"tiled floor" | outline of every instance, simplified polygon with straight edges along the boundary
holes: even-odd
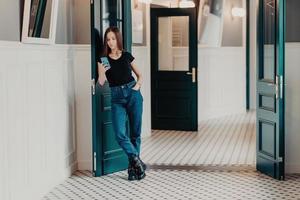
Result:
[[[285,199],[300,199],[300,175],[287,175],[286,181],[278,181],[259,173],[255,171],[255,112],[251,112],[243,115],[235,115],[223,118],[206,121],[200,125],[198,132],[160,131],[154,131],[153,136],[142,142],[142,157],[146,163],[151,164],[145,179],[131,182],[127,181],[127,172],[123,171],[100,177],[93,177],[89,171],[78,171],[64,182],[55,188],[42,199],[45,200],[77,200],[81,199],[90,200],[98,200],[102,199],[119,200],[135,199],[160,200],[167,199],[174,200],[178,199],[182,200],[191,199],[212,199],[223,200],[246,199],[263,200],[276,199],[280,200]]]
[[[186,166],[224,166],[228,165],[249,166],[255,166],[255,160],[256,156],[255,151],[256,147],[255,120],[255,112],[253,111],[244,114],[239,114],[210,120],[202,122],[199,126],[198,132],[171,131],[153,130],[152,136],[143,140],[141,158],[147,163],[151,165]]]
[[[144,199],[149,200],[162,200],[166,199],[173,200],[201,199],[232,200],[238,199],[242,200],[246,199],[261,200],[265,200],[276,199],[280,200],[285,199],[295,200],[300,199],[300,175],[288,175],[285,181],[277,181],[258,173],[249,171],[239,172],[203,171],[171,170],[149,170],[145,179],[138,181],[130,182],[126,180],[127,176],[126,171],[124,171],[97,178],[93,177],[89,171],[78,171],[64,182],[55,188],[42,199],[45,200],[77,200],[81,199],[90,200],[100,200],[104,199],[115,200],[124,200],[135,199],[140,200]]]

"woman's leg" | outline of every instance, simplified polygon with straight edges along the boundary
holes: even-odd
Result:
[[[132,90],[131,96],[129,101],[128,103],[127,110],[129,119],[130,127],[130,133],[131,131],[130,138],[131,142],[134,146],[136,149],[138,153],[138,155],[140,155],[141,135],[142,116],[143,108],[143,99],[141,94],[140,91],[136,91]]]
[[[122,148],[124,150],[128,157],[137,156],[138,156],[138,152],[134,146],[132,144],[129,138],[126,133],[126,117],[127,115],[125,106],[121,103],[116,103],[112,102],[111,107],[112,105],[112,120],[113,128],[115,133],[116,139],[118,143]]]

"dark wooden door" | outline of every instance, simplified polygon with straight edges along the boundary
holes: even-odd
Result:
[[[284,90],[284,43],[285,37],[284,22],[285,16],[285,0],[259,0],[258,33],[258,65],[257,72],[257,120],[256,124],[257,128],[257,169],[263,173],[278,179],[283,180],[284,178],[284,147]]]
[[[92,95],[92,123],[93,163],[93,168],[94,176],[99,176],[115,172],[126,169],[128,165],[128,161],[126,155],[116,141],[112,125],[111,112],[111,93],[107,82],[104,86],[100,86],[97,82],[98,77],[97,70],[97,57],[101,55],[103,47],[103,38],[105,30],[110,26],[117,26],[122,31],[124,47],[127,51],[131,51],[131,12],[130,1],[124,0],[92,0],[91,3],[91,53],[92,63],[91,67],[92,89],[91,93]],[[129,127],[127,122],[127,132],[129,135]]]
[[[198,54],[197,47],[197,31],[196,8],[151,8],[151,95],[152,129],[163,129],[184,130],[193,131],[197,130],[197,111],[197,58]]]

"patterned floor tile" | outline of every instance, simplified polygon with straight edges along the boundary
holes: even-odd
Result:
[[[129,199],[162,200],[210,199],[223,200],[228,199],[233,200],[238,199],[242,200],[247,199],[262,200],[279,199],[277,200],[287,199],[291,199],[295,200],[300,199],[300,175],[288,175],[285,181],[278,181],[256,172],[251,171],[239,172],[204,171],[184,170],[157,170],[149,169],[146,178],[140,181],[127,182],[127,172],[123,171],[100,177],[93,177],[89,171],[78,171],[64,182],[55,188],[42,199],[45,200],[56,200],[60,199],[67,200],[78,200],[82,199],[89,200],[112,199],[116,200],[120,199],[125,200]]]

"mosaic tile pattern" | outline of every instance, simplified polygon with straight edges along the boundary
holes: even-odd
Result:
[[[185,166],[230,166],[234,165],[243,166],[255,166],[256,152],[256,115],[255,111],[251,111],[245,114],[237,114],[205,121],[200,124],[197,132],[176,131],[160,130],[153,130],[151,137],[145,138],[142,140],[141,157],[145,163],[152,165]]]
[[[285,181],[278,181],[264,175],[252,171],[236,172],[230,172],[199,170],[157,170],[149,169],[146,178],[140,181],[135,181],[131,182],[127,181],[127,172],[123,171],[100,177],[93,177],[89,171],[78,171],[71,177],[48,193],[42,200],[78,200],[82,199],[87,200],[98,200],[102,199],[117,200],[119,199],[124,200],[130,199],[135,200],[163,200],[210,199],[223,200],[228,199],[233,200],[238,199],[242,200],[246,199],[261,200],[265,200],[276,199],[280,200],[284,199],[295,200],[300,199],[300,175],[288,175]]]

